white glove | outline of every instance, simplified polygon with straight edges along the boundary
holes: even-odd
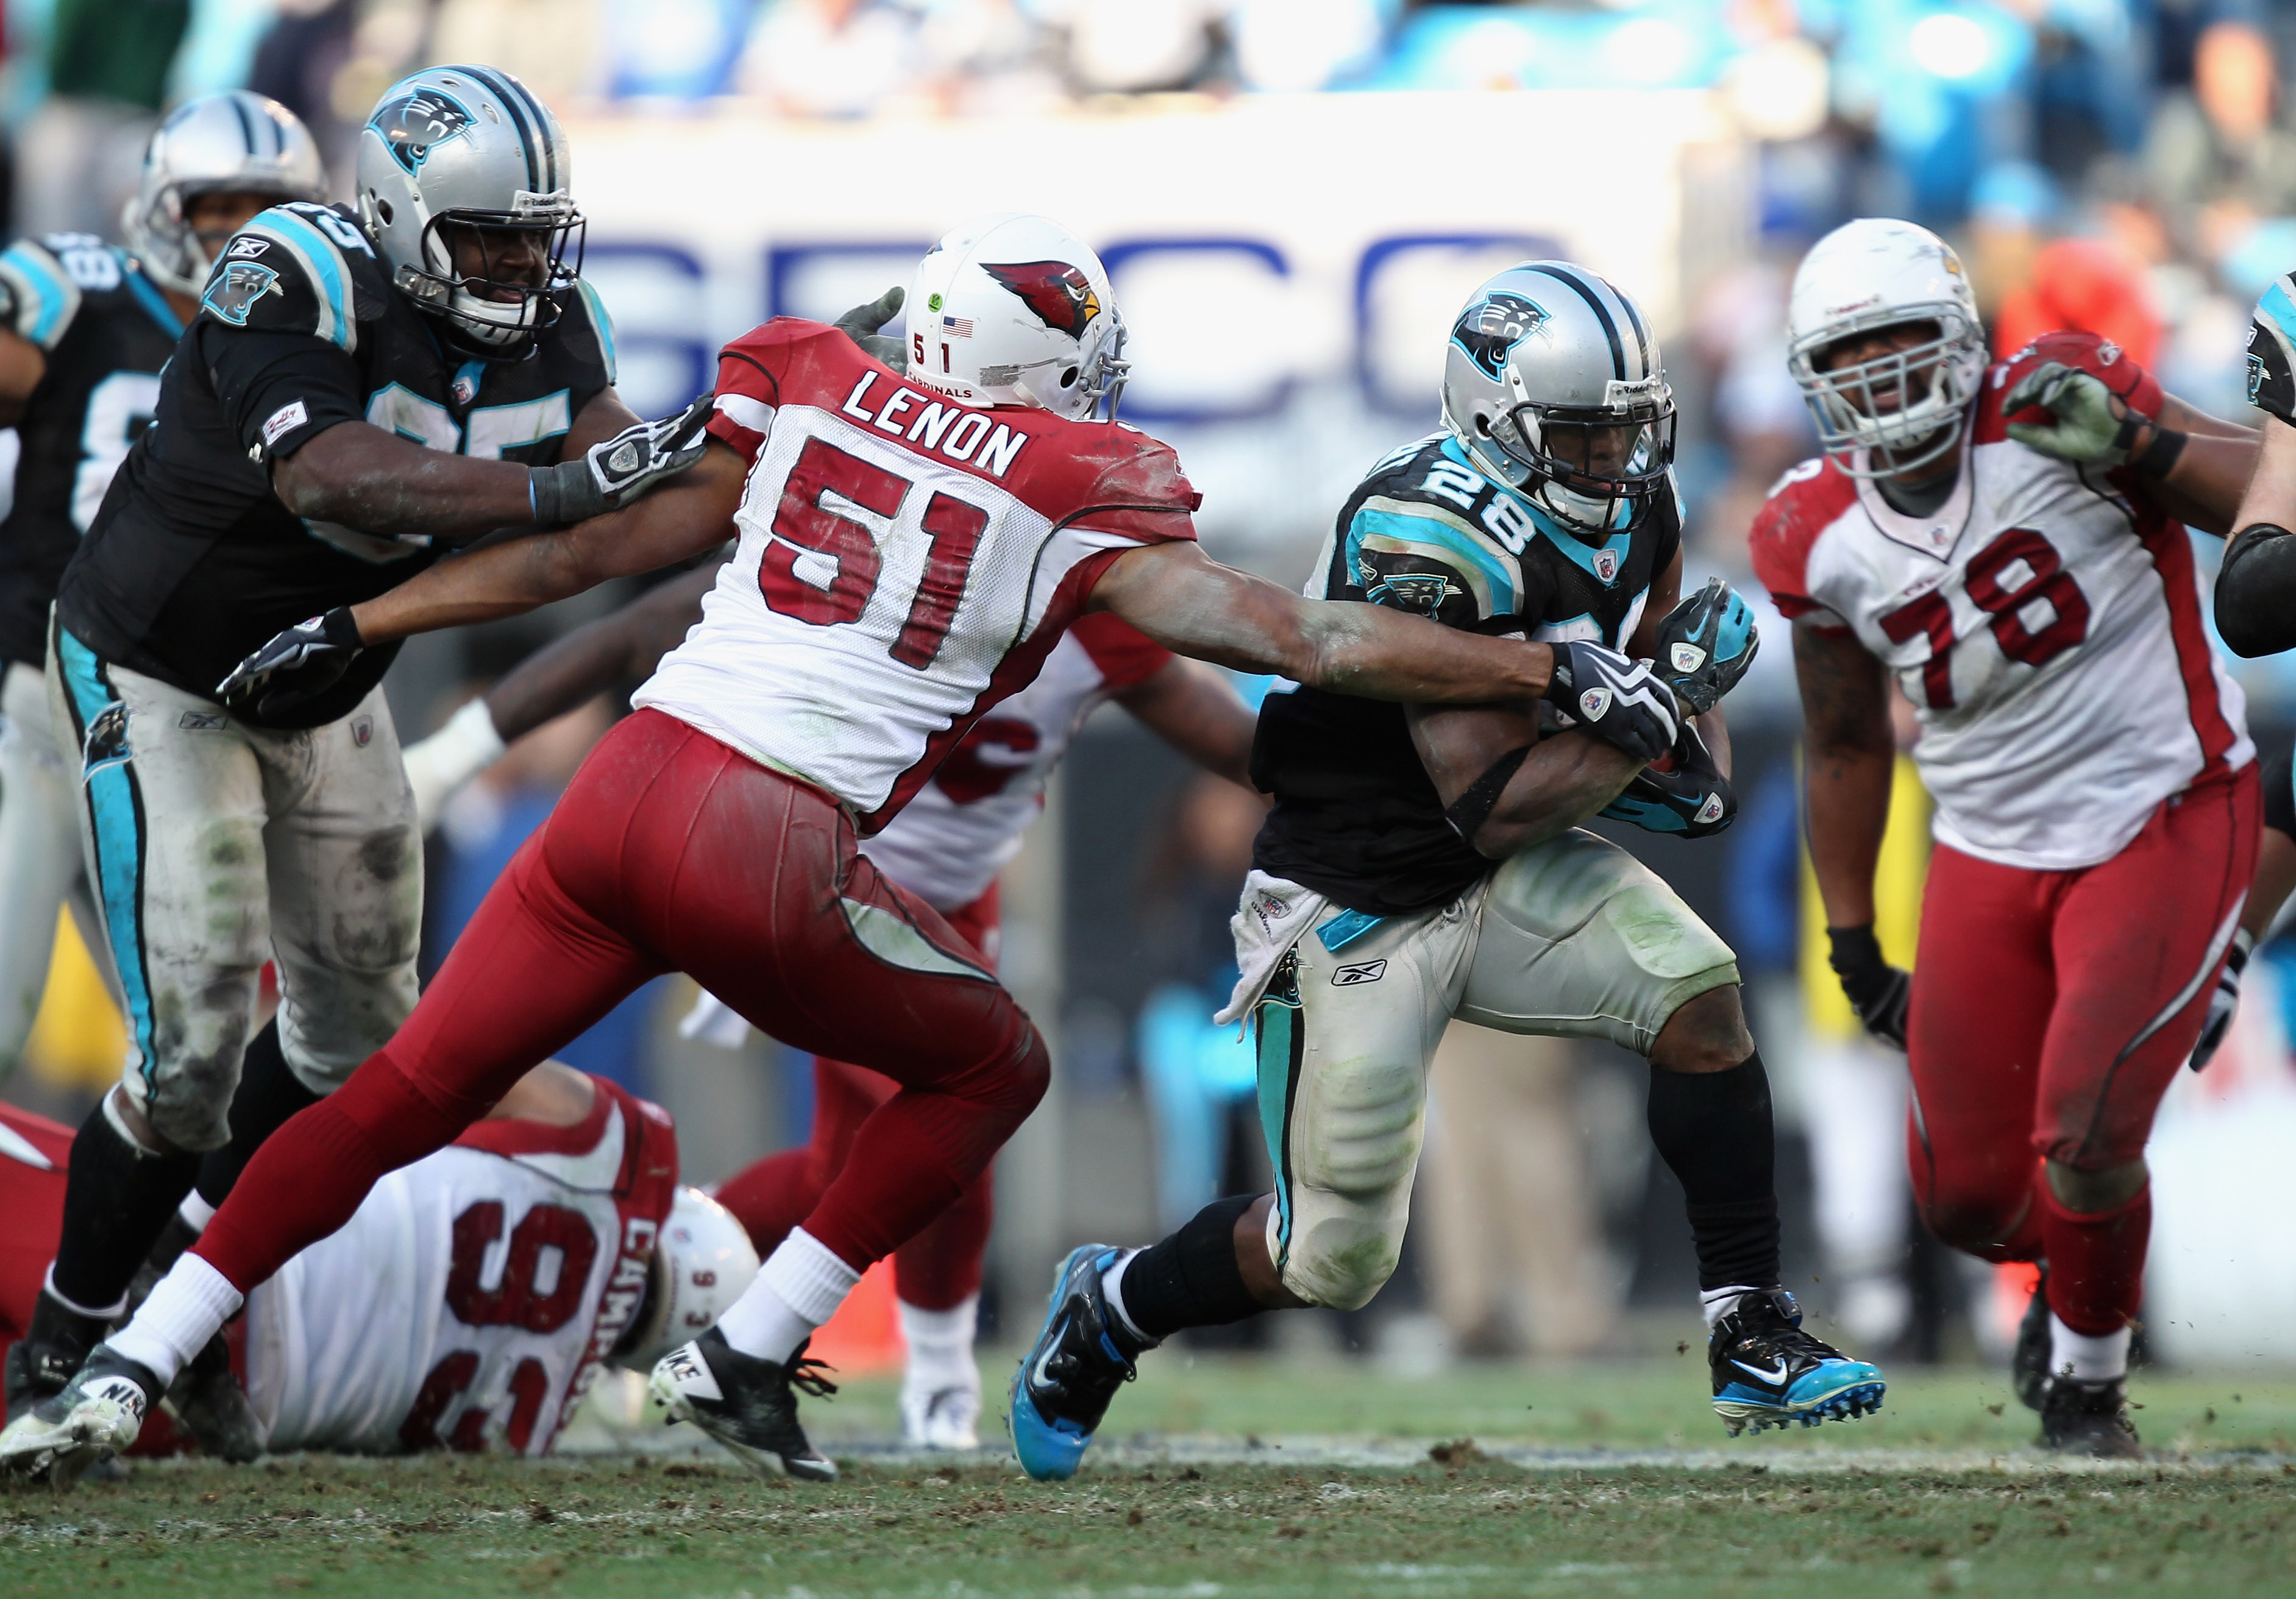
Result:
[[[437,825],[447,803],[465,783],[494,764],[507,748],[494,723],[483,695],[468,701],[436,733],[403,750],[403,763],[414,796],[420,829],[426,837]]]

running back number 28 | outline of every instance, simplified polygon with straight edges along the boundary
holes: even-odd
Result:
[[[2002,652],[2011,659],[2038,668],[2086,638],[2091,615],[2089,604],[2052,545],[2036,530],[2013,528],[1970,560],[1964,573],[1964,590],[1987,618]],[[1878,625],[1891,641],[1901,644],[1926,635],[1931,652],[1922,668],[1924,700],[1929,709],[1947,709],[1955,707],[1950,657],[1956,641],[1951,602],[1941,586],[1878,619]],[[2052,614],[2046,627],[2029,628],[2021,611],[2037,601],[2046,601]]]
[[[914,485],[893,472],[815,438],[807,440],[787,480],[759,570],[760,590],[770,609],[808,624],[825,626],[857,621],[877,587],[882,565],[876,540],[869,527],[823,503],[829,494],[891,521]],[[930,666],[954,621],[978,545],[988,521],[986,510],[936,490],[925,505],[921,526],[931,541],[920,585],[890,654],[900,663],[920,671]]]

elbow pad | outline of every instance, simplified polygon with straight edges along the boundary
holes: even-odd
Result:
[[[2252,658],[2296,647],[2296,538],[2286,527],[2259,522],[2240,529],[2229,543],[2214,589],[2215,619],[2219,634],[2234,654]]]

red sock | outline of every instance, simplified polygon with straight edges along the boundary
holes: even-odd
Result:
[[[900,1300],[920,1309],[939,1311],[953,1308],[980,1292],[985,1249],[993,1219],[993,1175],[985,1172],[975,1179],[947,1210],[895,1252],[896,1289]]]
[[[2039,1185],[2036,1206],[2043,1210],[2043,1231],[2049,1269],[2046,1292],[2050,1308],[2070,1330],[2087,1336],[2103,1336],[2118,1331],[2134,1321],[2140,1305],[2152,1210],[2149,1185],[2120,1207],[2103,1213],[2079,1214],[2065,1210],[2044,1183]]]
[[[193,1250],[242,1292],[266,1280],[299,1251],[342,1227],[380,1177],[447,1145],[486,1107],[468,1114],[443,1110],[422,1095],[384,1053],[378,1053],[359,1068],[337,1093],[294,1116],[260,1146]]]

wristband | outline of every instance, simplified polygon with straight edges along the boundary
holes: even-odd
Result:
[[[569,526],[602,513],[611,508],[604,495],[597,489],[586,457],[579,456],[554,465],[529,468],[529,497],[536,525],[547,528]]]
[[[2187,441],[2188,434],[2161,427],[2155,423],[2153,440],[2130,463],[2140,474],[2156,480],[2165,478],[2173,469]]]
[[[330,610],[320,618],[322,639],[330,646],[355,652],[366,647],[349,606],[340,606]]]
[[[1532,746],[1527,744],[1499,756],[1445,812],[1446,819],[1464,840],[1470,842],[1488,816],[1505,787],[1527,758]]]

